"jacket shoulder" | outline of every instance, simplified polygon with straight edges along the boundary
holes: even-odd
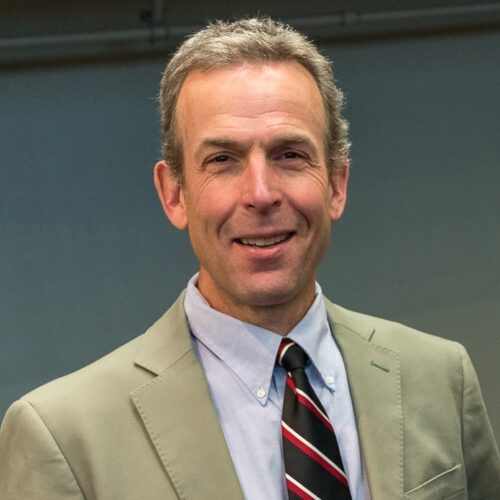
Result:
[[[114,393],[114,400],[117,393],[129,392],[143,380],[145,381],[143,371],[134,365],[134,359],[140,347],[144,334],[137,337],[88,365],[76,371],[51,381],[25,394],[21,399],[43,413],[44,408],[51,408],[55,411],[65,407],[64,414],[69,407],[81,406],[90,401],[95,402],[96,398],[102,398],[105,402]]]
[[[57,407],[59,403],[67,406],[69,402],[78,406],[92,401],[95,408],[96,398],[101,399],[102,406],[107,407],[106,402],[114,401],[121,395],[127,395],[127,400],[130,392],[149,380],[181,356],[182,352],[189,349],[190,345],[184,318],[182,303],[183,303],[183,292],[174,304],[149,328],[143,333],[92,363],[76,371],[47,383],[28,393],[21,398],[36,407],[42,404]]]
[[[441,363],[444,357],[451,356],[455,361],[459,361],[464,355],[465,350],[462,345],[455,341],[447,339],[421,331],[401,323],[353,311],[332,303],[326,298],[325,302],[328,316],[334,333],[353,336],[359,341],[366,342],[384,349],[395,351],[403,356],[407,355],[421,359],[435,359]]]

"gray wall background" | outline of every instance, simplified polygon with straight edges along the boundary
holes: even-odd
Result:
[[[152,185],[152,166],[159,157],[159,136],[155,97],[164,60],[148,59],[1,70],[0,81],[0,418],[10,402],[30,389],[88,363],[142,332],[165,310],[197,268],[185,234],[176,232],[164,219]],[[349,206],[343,220],[334,227],[332,244],[318,277],[327,295],[344,306],[396,320],[465,344],[476,366],[495,431],[500,438],[500,333],[500,233],[499,228],[500,198],[500,100],[499,31],[480,33],[348,43],[326,47],[347,100],[346,113],[351,122],[353,149]]]

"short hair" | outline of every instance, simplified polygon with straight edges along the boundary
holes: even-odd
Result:
[[[316,82],[320,91],[326,118],[325,149],[329,171],[332,172],[343,167],[348,157],[350,144],[348,138],[348,123],[341,113],[343,105],[343,94],[336,85],[330,61],[318,51],[315,45],[304,36],[289,26],[266,17],[242,19],[232,22],[218,21],[195,33],[182,43],[172,57],[167,65],[161,81],[159,101],[162,125],[163,156],[180,185],[183,185],[183,155],[182,144],[176,125],[176,107],[181,88],[188,75],[194,71],[204,71],[250,63],[296,62],[307,69]]]

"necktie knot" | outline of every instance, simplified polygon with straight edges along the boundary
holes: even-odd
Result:
[[[308,360],[308,357],[304,350],[296,343],[288,339],[284,339],[279,347],[277,359],[279,365],[281,365],[287,372],[291,372],[296,369],[304,369]]]

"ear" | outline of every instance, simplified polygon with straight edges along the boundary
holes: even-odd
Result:
[[[187,214],[184,191],[180,187],[177,179],[172,173],[170,166],[164,161],[159,161],[154,168],[154,184],[158,195],[165,213],[172,224],[178,229],[187,229]]]
[[[336,168],[330,177],[331,190],[330,209],[330,217],[332,222],[335,222],[341,218],[345,208],[347,197],[347,191],[349,176],[349,162],[347,158],[340,168]]]

